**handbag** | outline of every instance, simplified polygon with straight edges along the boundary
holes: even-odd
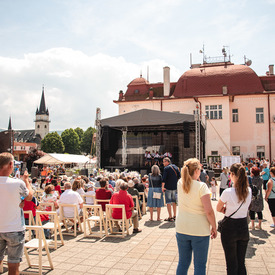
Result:
[[[157,199],[161,199],[161,193],[157,192],[153,192],[153,198]],[[153,183],[151,179],[151,176],[149,179],[153,188],[154,188]]]
[[[218,224],[217,231],[221,233],[222,231],[222,229],[224,225],[225,221],[235,214],[240,208],[243,204],[244,202],[244,200],[235,212],[234,212],[229,216],[228,217],[224,216],[224,218],[222,220],[218,221]]]

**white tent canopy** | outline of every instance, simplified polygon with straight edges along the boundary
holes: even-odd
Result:
[[[76,164],[94,163],[94,161],[89,158],[89,157],[81,155],[66,154],[62,154],[53,153],[49,154],[48,154],[33,162],[36,164],[45,164],[49,165],[60,164],[65,164],[78,163]]]

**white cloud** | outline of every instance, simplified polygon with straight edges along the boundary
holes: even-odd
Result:
[[[93,56],[86,55],[80,51],[76,51],[68,48],[53,48],[43,52],[26,54],[23,59],[0,58],[0,73],[3,77],[0,86],[0,106],[1,110],[0,127],[5,128],[8,123],[8,118],[11,113],[12,117],[12,124],[15,129],[33,128],[35,110],[39,106],[41,95],[42,85],[45,84],[45,90],[46,104],[50,111],[51,129],[56,130],[79,126],[85,128],[90,126],[94,126],[95,112],[97,107],[102,108],[102,118],[112,116],[118,114],[118,107],[112,101],[118,99],[119,89],[125,92],[130,81],[139,76],[140,70],[144,71],[142,76],[147,77],[147,66],[149,66],[150,74],[150,82],[158,82],[162,81],[163,74],[162,70],[163,66],[168,65],[162,60],[151,60],[139,64],[135,64],[128,62],[122,57],[113,57],[100,53]],[[171,80],[176,81],[180,76],[180,72],[175,67],[171,67]]]

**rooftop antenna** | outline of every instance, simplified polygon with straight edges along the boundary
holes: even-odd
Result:
[[[253,61],[247,58],[246,57],[244,54],[244,65],[249,66],[251,66],[252,62]]]
[[[147,66],[147,80],[149,83],[149,66]]]
[[[203,46],[202,50],[198,51],[203,54],[203,64],[207,63],[206,62],[206,58],[205,54],[204,43]]]
[[[142,78],[142,69],[140,72],[140,78]]]

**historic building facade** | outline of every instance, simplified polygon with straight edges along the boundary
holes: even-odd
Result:
[[[207,63],[192,65],[190,70],[186,71],[177,82],[170,83],[170,71],[169,67],[164,67],[164,76],[163,83],[149,83],[146,79],[141,76],[130,82],[125,93],[119,91],[119,99],[114,101],[119,107],[119,115],[141,109],[148,109],[189,114],[194,114],[195,110],[199,109],[201,119],[205,125],[206,129],[206,157],[215,156],[240,155],[244,161],[253,158],[259,158],[263,157],[271,159],[275,158],[275,78],[273,69],[273,65],[270,65],[266,76],[258,76],[249,66],[243,65],[236,65],[230,62]]]

